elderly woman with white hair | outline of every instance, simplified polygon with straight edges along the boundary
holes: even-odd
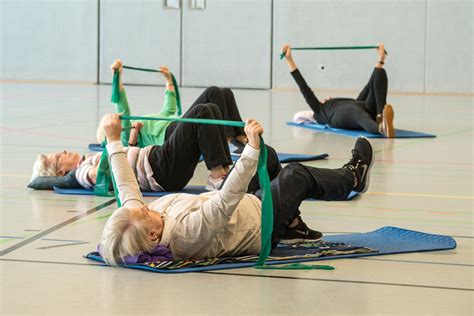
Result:
[[[259,154],[260,139],[263,129],[257,121],[247,120],[245,131],[249,141],[245,147],[240,158],[220,190],[199,195],[181,194],[170,194],[147,205],[143,201],[138,184],[127,161],[127,156],[120,140],[121,126],[118,115],[107,115],[103,125],[108,142],[107,147],[122,206],[113,213],[105,225],[99,247],[99,252],[108,264],[115,265],[134,262],[143,254],[153,255],[158,250],[168,249],[169,258],[176,260],[213,258],[214,257],[258,254],[261,248],[260,235],[261,210],[260,191],[253,195],[246,193],[249,183],[256,172]],[[325,200],[345,200],[352,190],[364,193],[368,188],[370,171],[373,161],[372,147],[366,138],[359,137],[352,152],[352,159],[341,168],[332,170],[315,168],[293,163],[283,168],[271,182],[274,215],[272,239],[272,245],[283,241],[289,244],[304,241],[315,241],[321,238],[322,234],[308,228],[301,218],[299,208],[302,201],[307,198],[315,198]]]

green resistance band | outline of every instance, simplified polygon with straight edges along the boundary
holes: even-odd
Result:
[[[312,270],[316,269],[325,270],[334,270],[335,268],[331,266],[327,265],[309,265],[298,263],[292,263],[294,264],[290,264],[282,266],[268,266],[270,265],[257,266],[254,268],[259,269],[280,270]]]
[[[260,142],[260,155],[257,169],[260,185],[263,191],[262,200],[262,214],[261,243],[261,251],[256,266],[263,266],[267,257],[271,251],[271,238],[273,227],[273,207],[269,176],[267,169],[267,150],[262,136]],[[108,190],[111,182],[112,182],[119,207],[122,206],[117,195],[118,193],[112,172],[110,169],[106,147],[102,154],[97,177],[94,193],[101,196],[110,196]],[[245,123],[237,121],[215,120],[207,119],[185,118],[166,118],[150,117],[128,116],[121,116],[120,120],[161,120],[182,122],[189,123],[207,124],[231,126],[245,127]]]
[[[367,49],[371,49],[378,48],[378,46],[336,46],[334,47],[293,47],[290,49],[295,50],[354,50]],[[286,51],[280,53],[280,59],[282,59],[285,57]],[[386,55],[388,55],[387,51],[385,50],[384,50]]]
[[[271,251],[272,246],[271,239],[273,228],[273,205],[270,181],[267,168],[267,150],[263,138],[260,136],[260,153],[257,170],[260,186],[263,192],[262,197],[261,234],[261,249],[258,260],[254,267],[261,269],[324,269],[320,267],[308,265],[289,265],[281,267],[271,267],[264,264]],[[118,205],[120,208],[121,204],[118,195],[118,191],[110,166],[110,162],[108,158],[107,150],[105,149],[102,154],[97,177],[97,193],[108,194],[108,190],[111,180],[113,185]],[[170,118],[148,117],[126,116],[120,116],[121,120],[143,119],[152,120],[170,120],[188,123],[209,124],[229,126],[245,127],[245,123],[237,121],[216,120],[191,118]]]
[[[110,168],[110,162],[107,150],[105,146],[106,144],[105,140],[102,144],[104,148],[99,165],[96,180],[96,184],[94,188],[94,194],[98,196],[111,196],[111,193],[109,192],[110,184],[111,182],[113,184],[114,192],[116,199],[118,207],[121,207],[122,204],[120,200],[118,195],[118,191],[113,174]]]
[[[119,99],[119,75],[117,71],[114,74],[112,84],[112,93],[111,102],[116,103],[118,103]],[[180,97],[179,89],[175,76],[171,73],[170,72],[171,75],[173,84],[175,89],[177,105],[178,109],[178,115],[181,116],[182,114],[182,109]],[[123,68],[125,69],[141,71],[148,72],[161,72],[161,71],[153,69],[142,68],[127,66],[124,65]]]

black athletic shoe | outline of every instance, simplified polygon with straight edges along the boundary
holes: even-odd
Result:
[[[356,177],[357,181],[357,185],[354,189],[354,191],[361,192],[367,191],[369,184],[370,174],[371,168],[373,164],[374,158],[372,146],[366,137],[359,136],[357,139],[353,149],[352,150],[352,159],[346,164],[343,167],[354,173]]]
[[[289,245],[306,242],[315,242],[321,239],[323,235],[319,232],[308,228],[306,224],[302,221],[301,217],[298,217],[299,223],[295,227],[289,228],[288,227],[286,231],[280,242],[281,243]]]

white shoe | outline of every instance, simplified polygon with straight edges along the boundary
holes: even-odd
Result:
[[[205,189],[208,191],[214,191],[219,190],[225,178],[225,176],[215,179],[213,178],[209,175]]]

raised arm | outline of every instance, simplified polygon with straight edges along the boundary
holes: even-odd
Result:
[[[240,158],[226,180],[221,190],[203,203],[201,211],[191,212],[185,219],[186,234],[182,234],[189,241],[198,241],[197,245],[206,245],[206,241],[212,238],[227,225],[234,211],[246,193],[248,185],[256,172],[259,156],[260,136],[263,132],[261,125],[256,121],[252,120],[248,120],[245,129],[249,142],[244,149]]]
[[[166,66],[163,66],[158,69],[162,72],[161,73],[166,81],[166,88],[164,102],[162,110],[160,112],[161,115],[168,116],[173,115],[175,114],[177,110],[177,106],[175,88],[172,79],[171,74]]]
[[[119,74],[119,101],[115,105],[116,113],[120,115],[130,115],[131,113],[128,102],[122,79],[123,65],[122,61],[117,58],[111,66],[111,70],[113,75],[117,70]],[[121,122],[123,131],[121,135],[121,140],[123,145],[126,147],[129,142],[130,136],[130,130],[131,124],[129,120],[125,120]]]
[[[122,207],[132,207],[141,206],[145,204],[142,199],[142,196],[135,176],[127,160],[127,155],[123,146],[120,141],[121,127],[119,116],[118,114],[108,114],[103,118],[104,122],[104,130],[108,141],[107,148],[111,166],[118,192],[119,197],[122,203]]]
[[[291,48],[288,44],[284,44],[282,48],[282,52],[285,52],[285,58],[289,67],[291,74],[299,87],[301,92],[303,95],[308,105],[313,109],[321,104],[311,89],[307,84],[305,80],[297,67],[297,66],[293,59],[291,52]]]

